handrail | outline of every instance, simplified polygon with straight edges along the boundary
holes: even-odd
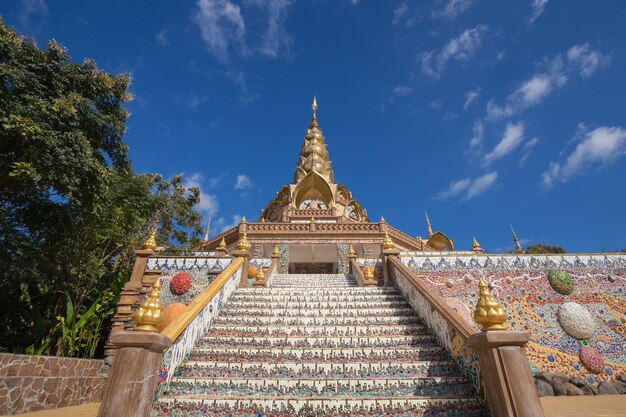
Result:
[[[356,279],[360,287],[365,285],[365,278],[362,270],[359,266],[355,258],[349,258],[350,267],[351,267],[352,274]]]
[[[427,302],[455,331],[463,340],[474,334],[479,333],[471,325],[463,320],[460,315],[453,310],[449,305],[430,288],[422,283],[418,277],[408,268],[402,262],[398,257],[392,256],[386,257],[397,270],[403,274],[417,291],[422,295]]]
[[[222,288],[235,272],[241,267],[244,262],[244,258],[235,258],[226,269],[197,296],[178,317],[176,317],[161,333],[174,342]]]

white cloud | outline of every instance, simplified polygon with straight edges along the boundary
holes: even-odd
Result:
[[[597,50],[592,49],[589,43],[578,45],[576,45],[570,48],[567,52],[567,56],[569,63],[579,68],[580,75],[585,78],[589,77],[599,68],[606,65],[610,62],[610,57],[603,54]]]
[[[484,156],[484,161],[485,165],[488,165],[500,159],[516,149],[522,143],[524,132],[524,124],[520,122],[515,124],[511,123],[507,123],[504,135],[500,141],[491,152]]]
[[[234,189],[243,190],[250,188],[252,186],[252,182],[250,178],[244,174],[239,174],[236,179],[236,183],[234,187]]]
[[[401,85],[396,87],[392,90],[390,95],[388,99],[389,103],[393,104],[397,99],[411,94],[414,90],[414,88],[405,85]]]
[[[402,3],[394,9],[393,14],[392,24],[396,25],[401,21],[402,17],[406,15],[408,10],[408,7],[406,3]]]
[[[470,141],[470,145],[468,153],[475,154],[481,154],[483,147],[484,127],[482,121],[479,120],[474,123],[473,128],[473,135]]]
[[[465,199],[471,199],[485,192],[494,186],[498,177],[497,171],[496,173],[495,171],[476,178],[469,187],[466,195]]]
[[[463,192],[468,189],[471,184],[472,180],[467,178],[460,180],[451,182],[446,189],[439,192],[435,197],[435,199],[442,200],[447,200]]]
[[[475,178],[467,178],[460,180],[451,182],[446,189],[439,192],[435,197],[435,199],[444,201],[461,194],[465,193],[464,200],[468,200],[476,197],[481,194],[482,194],[494,186],[497,180],[498,176],[497,172],[494,171]]]
[[[486,110],[488,119],[495,120],[513,116],[540,103],[554,91],[563,86],[569,81],[572,72],[577,71],[584,77],[588,77],[598,68],[608,64],[609,58],[597,50],[593,50],[588,43],[580,45],[576,45],[568,49],[565,60],[563,54],[559,54],[551,60],[539,65],[540,69],[529,79],[521,83],[514,92],[508,96],[504,105],[500,106],[490,99],[487,105]]]
[[[229,49],[233,48],[237,49],[241,53],[245,53],[247,49],[245,42],[246,29],[244,20],[239,6],[228,0],[197,0],[198,11],[193,17],[200,30],[202,38],[210,52],[218,59],[224,61],[228,60]]]
[[[260,52],[264,55],[276,58],[283,52],[289,54],[293,44],[293,39],[290,34],[286,31],[285,26],[286,13],[289,6],[293,4],[293,0],[256,0],[256,4],[261,8],[264,8],[267,14],[267,27],[262,36],[262,40],[260,48]]]
[[[209,98],[205,96],[200,96],[194,92],[191,92],[188,99],[187,103],[190,108],[190,109],[195,110],[197,107],[206,102],[209,101]]]
[[[238,214],[232,215],[232,221],[227,223],[227,220],[223,217],[218,218],[214,223],[214,226],[217,230],[217,234],[223,233],[223,232],[236,226],[240,223],[243,217]]]
[[[429,107],[434,110],[441,110],[442,106],[442,100],[440,99],[436,99],[427,104]]]
[[[480,95],[480,88],[477,88],[477,89],[469,91],[465,94],[465,100],[463,108],[466,110],[477,100]]]
[[[183,186],[187,188],[194,187],[200,189],[200,202],[196,207],[199,212],[209,217],[214,216],[218,212],[219,206],[218,200],[216,196],[208,193],[203,189],[204,181],[203,175],[199,173],[194,173],[185,177],[183,181]]]
[[[20,9],[18,18],[22,26],[26,28],[30,28],[33,26],[40,26],[47,17],[49,13],[48,7],[45,0],[20,0]]]
[[[529,24],[531,24],[543,13],[548,2],[548,0],[532,0],[532,9],[531,14],[529,17]]]
[[[466,30],[458,36],[452,39],[445,44],[439,52],[432,50],[421,55],[422,64],[421,69],[424,74],[433,78],[439,78],[441,74],[450,60],[455,60],[463,62],[468,61],[475,53],[481,45],[482,41],[488,30],[487,25],[479,25],[474,28]]]
[[[525,143],[523,147],[524,154],[521,159],[520,158],[519,165],[520,167],[524,166],[527,160],[530,156],[534,147],[539,143],[539,138],[535,137]]]
[[[164,28],[164,29],[158,32],[155,36],[155,41],[157,45],[158,46],[162,47],[166,47],[170,45],[169,34],[171,28]]]
[[[555,162],[550,163],[548,170],[542,174],[542,180],[543,184],[546,188],[550,188],[555,182],[566,182],[573,177],[584,174],[589,169],[593,166],[601,168],[610,164],[626,154],[626,129],[619,127],[601,127],[588,132],[582,132],[582,138],[574,150],[567,157],[563,163]]]
[[[436,9],[431,12],[431,16],[434,18],[444,18],[452,20],[468,9],[472,4],[474,0],[446,0],[442,7]]]

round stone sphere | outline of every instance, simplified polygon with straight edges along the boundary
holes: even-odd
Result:
[[[574,281],[570,275],[566,272],[562,270],[557,269],[550,272],[548,278],[549,283],[554,290],[560,294],[567,295],[571,294],[573,290],[574,286]]]
[[[258,273],[258,269],[256,266],[252,265],[250,265],[248,269],[248,278],[256,278],[256,277]]]
[[[565,332],[578,339],[589,339],[595,332],[596,328],[596,324],[587,308],[575,302],[566,302],[561,305],[558,310],[558,316],[559,322]]]
[[[170,282],[170,290],[173,294],[177,295],[181,295],[187,292],[191,288],[192,284],[192,279],[193,281],[192,275],[186,272],[182,272],[175,275]]]
[[[582,346],[579,352],[579,356],[581,364],[593,374],[598,374],[602,372],[605,367],[605,363],[603,358],[601,354],[595,349],[588,346]]]
[[[188,307],[182,303],[171,303],[164,308],[163,315],[163,319],[161,323],[156,327],[161,331],[167,327],[178,315]]]
[[[464,280],[466,284],[470,284],[473,280],[473,276],[470,274],[468,273],[464,275]]]

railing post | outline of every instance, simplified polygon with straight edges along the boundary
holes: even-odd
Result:
[[[115,345],[118,350],[114,360],[109,379],[99,410],[98,417],[148,417],[156,385],[156,378],[162,363],[163,353],[173,342],[167,337],[155,332],[121,331],[111,336],[111,343]]]
[[[465,345],[475,351],[479,360],[480,374],[492,417],[543,417],[544,414],[524,348],[530,338],[528,334],[520,331],[507,330],[507,317],[497,301],[490,294],[486,283],[481,278],[480,283],[480,294],[474,315],[474,321],[482,327],[482,333],[473,334],[465,341]]]

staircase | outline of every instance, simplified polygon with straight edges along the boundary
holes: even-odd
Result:
[[[468,381],[462,378],[446,352],[424,326],[395,288],[363,288],[349,275],[286,274],[273,276],[272,288],[239,289],[234,293],[208,333],[200,341],[196,349],[173,377],[169,392],[157,399],[153,406],[152,416],[193,417],[208,416],[403,416],[484,416],[488,414],[486,405],[474,395]]]

